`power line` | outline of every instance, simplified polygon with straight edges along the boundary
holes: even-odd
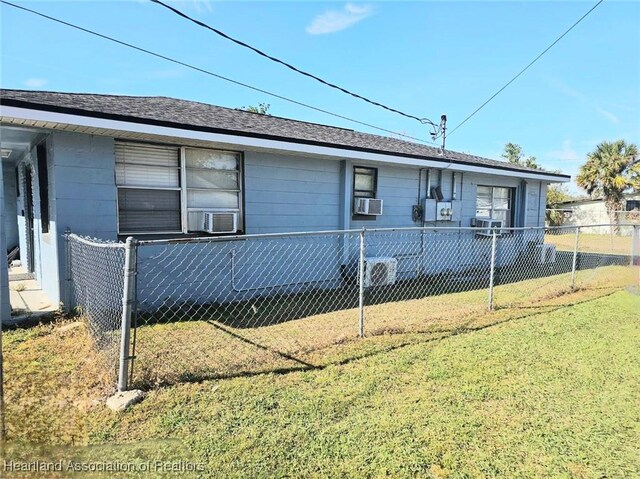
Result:
[[[473,112],[468,116],[452,130],[449,132],[449,136],[455,132],[459,128],[463,125],[497,96],[534,64],[555,45],[575,27],[580,23],[594,10],[605,0],[599,0],[596,4],[581,17],[569,28],[552,43],[516,75],[496,92]]]
[[[261,50],[231,36],[214,27],[192,17],[174,7],[166,4],[159,0],[151,0],[152,2],[162,6],[179,16],[199,26],[209,30],[226,39],[238,45],[248,49],[267,59],[282,65],[295,72],[315,80],[325,85],[368,103],[379,107],[408,118],[414,119],[423,124],[429,124],[435,128],[437,125],[426,118],[422,118],[388,106],[353,92],[345,88],[325,80],[315,75],[300,69],[287,62],[268,54]]]
[[[13,3],[5,0],[0,0],[0,3],[5,4],[55,22],[124,46],[182,66],[214,77],[288,102],[300,106],[371,128],[384,132],[423,143],[434,143],[415,137],[380,127],[317,107],[247,84],[190,64],[144,48],[119,40],[115,38],[77,25]]]

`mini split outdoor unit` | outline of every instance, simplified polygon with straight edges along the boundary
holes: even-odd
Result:
[[[237,232],[237,212],[217,211],[214,212],[202,212],[202,231],[209,233],[233,233]]]
[[[499,236],[502,232],[502,221],[498,220],[482,218],[475,218],[475,226],[479,230],[475,233],[480,236],[492,236],[494,232]]]
[[[364,286],[367,287],[381,286],[394,284],[396,282],[397,266],[397,262],[396,258],[390,257],[371,257],[365,259]]]
[[[382,215],[383,211],[383,200],[379,199],[367,198],[356,198],[354,202],[354,213],[361,215]]]

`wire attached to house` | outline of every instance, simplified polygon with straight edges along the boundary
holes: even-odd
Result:
[[[336,113],[286,97],[282,95],[268,91],[258,87],[229,78],[211,71],[144,48],[86,28],[10,2],[6,0],[0,0],[0,3],[28,12],[46,19],[124,46],[182,66],[249,89],[300,106],[335,117],[390,134],[413,140],[422,143],[435,143],[384,128]]]
[[[449,137],[452,134],[469,120],[518,78],[542,57],[575,27],[580,23],[605,0],[600,0],[570,27],[526,66],[510,80],[468,116],[452,130],[448,133]]]
[[[366,102],[373,105],[408,118],[416,120],[423,124],[431,125],[434,129],[439,126],[427,118],[422,118],[385,105],[353,92],[345,88],[325,80],[309,72],[302,70],[287,62],[268,54],[261,50],[245,42],[232,37],[218,29],[192,17],[176,8],[165,3],[159,0],[152,0],[150,1],[162,6],[179,16],[203,28],[207,29],[224,38],[240,46],[248,49],[263,57],[268,59],[304,76],[311,78],[329,87]]]

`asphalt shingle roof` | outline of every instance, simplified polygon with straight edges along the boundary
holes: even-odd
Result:
[[[500,161],[448,150],[442,156],[438,148],[388,137],[341,128],[255,113],[197,102],[164,97],[130,96],[0,89],[0,104],[38,109],[44,109],[79,115],[110,118],[171,126],[183,128],[291,141],[418,158],[490,167],[557,176],[565,176],[533,169]]]

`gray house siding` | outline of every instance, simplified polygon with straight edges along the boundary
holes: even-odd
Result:
[[[375,218],[375,220],[351,220],[351,229],[367,228],[408,227],[416,226],[411,217],[412,207],[417,202],[418,178],[418,168],[414,168],[378,165],[377,197],[384,200],[383,215]],[[354,163],[358,166],[377,166],[364,163]],[[349,180],[351,184],[353,172],[350,170]],[[352,206],[350,196],[348,207]]]
[[[114,175],[115,161],[114,138],[74,133],[55,132],[52,136],[54,168],[53,173],[55,185],[56,222],[57,226],[57,255],[51,257],[57,259],[57,282],[62,285],[58,301],[65,301],[66,247],[63,235],[67,229],[77,234],[108,240],[117,240],[116,218],[117,214],[115,180]]]
[[[358,234],[353,232],[345,237],[334,234],[214,243],[141,247],[138,251],[140,262],[138,299],[143,307],[171,306],[177,302],[225,302],[245,300],[261,296],[294,292],[302,287],[335,288],[344,286],[345,266],[353,268],[358,256]],[[377,197],[384,199],[384,214],[372,220],[351,219],[351,187],[353,166],[373,166],[366,163],[251,153],[245,153],[245,205],[247,234],[367,228],[394,228],[422,226],[411,219],[412,206],[417,203],[419,168],[379,165]],[[422,274],[431,274],[483,267],[488,268],[491,243],[489,238],[478,238],[474,233],[453,230],[449,233],[413,232],[367,233],[367,256],[392,256],[398,259],[398,279],[410,279]],[[519,178],[455,172],[457,196],[461,215],[452,222],[430,222],[427,226],[470,226],[471,218],[475,217],[477,185],[501,186],[516,188],[515,198],[523,186]],[[526,200],[534,203],[525,219],[527,227],[542,224],[544,211],[540,209],[540,181],[530,181]],[[446,201],[452,197],[454,172],[443,171],[441,182],[439,171],[432,170],[431,186],[441,185]],[[516,252],[525,248],[521,234],[500,238],[501,242],[517,243],[513,254],[498,256],[498,266],[513,262]],[[427,176],[423,173],[421,196],[425,196]],[[517,203],[514,208],[525,208]]]
[[[57,132],[53,134],[57,214],[60,234],[67,228],[77,234],[91,236],[106,240],[117,240],[117,224],[116,191],[114,174],[115,166],[114,138],[79,134]]]
[[[53,304],[64,300],[64,292],[66,268],[66,250],[63,235],[67,227],[79,234],[105,239],[116,240],[116,209],[114,175],[114,142],[113,138],[61,132],[54,132],[46,137],[49,197],[49,233],[42,233],[42,217],[36,151],[36,147],[32,148],[18,163],[19,180],[22,194],[16,200],[18,233],[23,259],[27,263],[28,254],[27,225],[25,215],[25,168],[31,168],[34,222],[34,274],[43,291]]]
[[[412,220],[412,207],[426,197],[426,170],[414,167],[286,154],[244,151],[244,233],[251,234],[370,228],[395,228],[424,226]],[[296,291],[302,283],[328,289],[344,285],[345,267],[352,267],[357,258],[358,236],[330,234],[316,237],[295,237],[286,239],[139,247],[138,300],[142,306],[170,305],[177,301],[203,302],[248,299],[256,296]],[[66,251],[63,236],[66,227],[78,234],[108,240],[117,240],[117,192],[115,184],[115,138],[75,133],[54,132],[49,137],[51,232],[44,235],[39,233],[37,171],[34,167],[34,201],[36,221],[37,276],[52,301],[62,300],[66,266]],[[434,274],[449,270],[466,269],[487,264],[491,242],[469,233],[453,232],[445,234],[406,232],[401,234],[371,233],[367,240],[367,256],[395,256],[398,260],[398,277],[407,280],[420,274]],[[452,201],[454,177],[456,182],[455,217],[451,222],[429,222],[425,226],[468,227],[476,213],[477,185],[516,187],[516,199],[525,186],[519,178],[431,169],[430,186],[441,186],[445,201]],[[352,186],[354,165],[378,168],[377,197],[384,200],[384,214],[369,221],[352,217]],[[526,185],[527,206],[516,203],[516,226],[537,226],[543,224],[545,183],[530,180]],[[498,264],[510,262],[513,258],[498,258]],[[499,241],[520,241],[515,237]],[[33,152],[25,161],[32,162]]]
[[[245,221],[247,234],[272,233],[282,232],[331,230],[340,229],[340,162],[313,158],[250,152],[246,152],[244,156],[245,190]]]

